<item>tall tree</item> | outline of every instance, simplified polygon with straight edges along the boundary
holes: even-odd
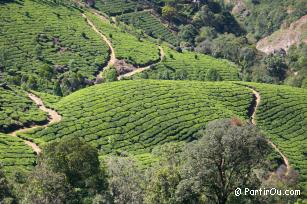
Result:
[[[223,204],[229,201],[237,187],[252,187],[254,190],[260,183],[253,170],[260,165],[265,158],[270,149],[266,141],[255,127],[251,125],[243,125],[235,120],[225,119],[226,120],[215,121],[208,124],[202,138],[197,142],[188,146],[184,154],[185,162],[183,170],[185,179],[192,181],[194,181],[192,187],[206,196],[209,201],[214,203]]]

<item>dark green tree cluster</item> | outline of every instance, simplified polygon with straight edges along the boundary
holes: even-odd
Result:
[[[103,203],[99,201],[107,200],[107,183],[104,171],[100,164],[97,149],[87,144],[83,141],[75,138],[68,138],[57,142],[53,142],[45,146],[43,153],[38,160],[38,164],[32,172],[16,184],[16,193],[21,203],[30,204],[49,204],[72,203]]]

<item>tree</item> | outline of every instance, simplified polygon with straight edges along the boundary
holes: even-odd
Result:
[[[181,180],[179,169],[180,168],[174,165],[163,165],[155,168],[151,174],[149,183],[148,183],[145,195],[145,203],[149,204],[153,203],[168,204],[175,204],[177,203],[176,196],[176,189]]]
[[[107,69],[103,72],[103,77],[105,81],[106,82],[110,82],[117,81],[117,73],[116,68],[112,66],[113,67],[111,67]]]
[[[104,173],[101,168],[99,162],[97,149],[93,147],[81,140],[75,137],[71,137],[73,138],[68,138],[58,141],[50,143],[45,147],[42,155],[39,162],[45,163],[51,170],[57,173],[61,173],[65,175],[70,185],[75,188],[79,188],[86,196],[92,196],[105,190],[107,186]]]
[[[56,81],[53,89],[53,93],[58,96],[63,96],[60,84],[57,80],[57,83]]]
[[[135,163],[131,158],[117,157],[110,157],[107,161],[109,180],[108,179],[110,192],[115,204],[139,204],[143,203],[144,183],[144,173],[137,167]]]
[[[168,5],[167,5],[163,7],[162,10],[162,16],[168,20],[169,22],[174,16],[175,14],[176,16],[176,8],[172,6]]]
[[[194,40],[198,33],[198,32],[194,26],[189,24],[190,25],[185,25],[180,27],[180,32],[178,34],[179,38],[184,41],[189,43],[194,44]]]
[[[255,127],[251,125],[244,125],[236,120],[225,119],[223,120],[210,122],[205,129],[203,137],[197,142],[193,143],[186,148],[183,158],[185,161],[183,169],[184,178],[194,182],[191,188],[197,189],[194,192],[205,195],[210,202],[221,204],[231,201],[234,190],[238,187],[251,187],[252,189],[256,189],[260,183],[254,172],[254,168],[259,167],[266,157],[270,149],[266,141]],[[239,197],[241,200],[246,198]]]
[[[11,203],[8,201],[12,201],[13,199],[13,198],[10,187],[9,186],[8,182],[5,176],[3,171],[0,168],[0,203]]]
[[[53,171],[44,164],[42,163],[37,166],[34,170],[29,176],[26,183],[23,187],[23,194],[22,198],[21,203],[28,204],[55,204],[68,203],[72,203],[73,199],[74,199],[73,195],[72,188],[69,184],[65,175],[65,174]]]

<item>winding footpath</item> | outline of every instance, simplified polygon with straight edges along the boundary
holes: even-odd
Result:
[[[256,103],[251,117],[251,123],[256,126],[257,124],[255,117],[256,117],[256,112],[260,104],[261,98],[260,94],[253,88],[249,87],[247,88],[251,89],[256,99]],[[283,159],[284,163],[286,167],[286,174],[287,176],[290,171],[290,166],[288,158],[283,154],[273,142],[267,139],[267,142],[273,147],[275,151],[279,153]]]
[[[112,45],[112,43],[104,34],[100,32],[91,20],[83,13],[82,12],[82,17],[86,20],[88,24],[107,44],[110,50],[111,54],[110,59],[107,65],[102,70],[98,75],[100,77],[102,77],[103,70],[104,70],[112,66],[114,66],[117,60],[115,52],[115,50]],[[159,50],[160,60],[157,62],[147,66],[143,67],[136,68],[132,71],[128,73],[121,75],[117,77],[118,80],[122,80],[123,78],[132,76],[138,73],[140,73],[151,68],[151,67],[160,63],[161,63],[165,56],[165,53],[162,47],[163,46],[159,46]],[[109,21],[106,18],[98,13],[91,10],[92,12],[102,20],[105,21]]]
[[[136,68],[136,69],[131,72],[118,76],[118,80],[122,80],[123,78],[132,76],[138,73],[140,73],[146,70],[151,69],[151,67],[156,65],[162,62],[165,56],[165,53],[162,47],[160,46],[159,45],[160,59],[158,62],[152,64],[145,67]]]
[[[116,61],[116,58],[115,51],[110,40],[103,34],[99,31],[93,23],[93,22],[89,20],[87,16],[83,13],[82,12],[82,17],[85,18],[90,27],[106,42],[109,48],[111,53],[110,54],[110,58],[106,67],[104,67],[100,73],[97,75],[101,77],[102,75],[103,70],[106,68],[108,68],[114,65]]]
[[[48,113],[48,123],[44,125],[38,126],[40,125],[35,125],[28,128],[23,128],[15,131],[11,133],[8,134],[15,137],[19,136],[18,135],[18,133],[24,133],[37,128],[40,127],[46,127],[51,124],[56,123],[61,121],[62,117],[55,111],[46,107],[41,99],[35,95],[31,93],[28,93],[28,97],[39,107],[39,109],[47,113]],[[36,154],[39,155],[42,151],[38,145],[31,141],[23,139],[25,143],[26,144],[31,147]]]

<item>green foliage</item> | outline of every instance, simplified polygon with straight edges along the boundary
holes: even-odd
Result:
[[[94,80],[94,75],[106,61],[108,57],[108,48],[106,45],[95,32],[91,30],[82,17],[79,10],[67,7],[50,2],[49,3],[26,0],[21,3],[13,2],[0,5],[0,34],[1,32],[0,44],[0,69],[3,68],[3,78],[10,83],[42,91],[52,91],[54,84],[58,81],[63,85],[61,80],[67,72],[73,72],[79,75],[90,80]],[[95,60],[98,56],[101,57],[100,65],[95,64]],[[82,88],[87,84],[82,80]],[[74,59],[74,64],[68,63]],[[75,89],[68,89],[69,93]],[[23,14],[27,12],[28,16]]]
[[[161,20],[154,16],[149,12],[148,11],[144,11],[142,12],[138,12],[126,14],[119,17],[117,18],[120,20],[128,24],[132,24],[136,28],[144,30],[146,34],[152,37],[163,40],[170,43],[174,45],[178,44],[177,39],[177,37],[173,34],[171,30],[170,30],[161,23]]]
[[[61,98],[61,97],[54,95],[46,93],[38,92],[34,91],[30,91],[32,92],[37,96],[43,101],[45,106],[51,108],[53,108],[54,104],[56,104]]]
[[[220,81],[222,80],[220,75],[219,74],[217,70],[213,69],[209,69],[206,74],[206,81]]]
[[[3,171],[2,170],[0,165],[0,203],[13,203],[12,201],[14,200],[12,194],[12,193],[7,180],[5,176]]]
[[[260,92],[261,98],[261,103],[256,116],[257,124],[261,129],[265,131],[267,138],[268,136],[288,158],[290,163],[293,168],[299,170],[302,188],[306,188],[307,178],[306,155],[307,121],[306,103],[307,99],[307,93],[305,89],[296,88],[285,86],[258,84],[251,83],[250,85],[255,87]]]
[[[111,16],[119,15],[124,13],[128,13],[139,9],[139,5],[136,2],[128,0],[97,0],[95,6],[98,10],[103,12]]]
[[[251,14],[241,19],[245,25],[248,32],[254,34],[257,40],[268,35],[280,28],[283,23],[288,23],[292,22],[302,16],[306,14],[306,2],[303,0],[291,0],[283,1],[279,0],[275,1],[267,0],[260,0],[258,4],[248,3],[247,6],[250,13]]]
[[[153,43],[149,41],[144,39],[140,40],[136,37],[134,35],[130,34],[123,29],[118,28],[106,21],[101,20],[100,18],[93,14],[87,12],[87,15],[92,21],[95,25],[104,35],[108,36],[112,35],[112,38],[110,40],[115,50],[116,57],[119,59],[123,59],[127,62],[136,66],[143,66],[155,62],[159,60],[159,51],[158,46]]]
[[[110,82],[117,81],[117,72],[115,68],[113,67],[111,67],[109,68],[105,70],[104,69],[103,76],[105,82]]]
[[[149,204],[153,203],[168,204],[174,204],[178,203],[176,200],[176,188],[179,183],[180,183],[181,177],[179,172],[179,168],[178,168],[171,166],[162,166],[158,168],[150,175],[150,181],[147,186],[145,195],[145,202],[143,203]]]
[[[54,172],[48,168],[45,164],[40,164],[30,173],[25,184],[23,186],[21,195],[22,193],[21,199],[21,203],[30,204],[46,204],[69,203],[73,203],[72,201],[76,198],[73,193],[73,189],[69,184],[66,177],[64,173],[58,173]]]
[[[43,111],[39,110],[35,103],[30,99],[24,91],[17,87],[12,86],[0,87],[0,132],[10,132],[21,127],[25,126],[29,126],[33,124],[42,123],[46,121],[47,119],[46,115]]]
[[[223,80],[238,80],[238,73],[239,71],[237,66],[226,60],[216,59],[208,55],[198,54],[196,58],[194,52],[185,51],[181,53],[175,51],[166,47],[162,47],[166,53],[165,58],[163,62],[146,71],[148,78],[153,79],[176,80],[196,80],[205,81],[207,72],[209,69],[214,68],[219,74]]]
[[[162,16],[169,20],[171,20],[172,16],[173,18],[175,14],[176,16],[176,8],[170,5],[165,5],[162,9]]]
[[[127,157],[116,157],[112,156],[107,158],[107,172],[109,177],[108,181],[109,185],[109,189],[112,197],[115,204],[143,204],[143,197],[145,185],[144,181],[145,177],[144,173],[138,168],[135,162],[131,158]]]
[[[266,141],[261,135],[259,131],[252,125],[246,125],[236,124],[236,120],[225,119],[223,120],[210,122],[206,127],[203,137],[193,145],[193,143],[188,146],[183,155],[185,162],[183,170],[184,179],[189,180],[194,182],[192,186],[185,186],[194,189],[199,195],[204,194],[210,202],[217,203],[225,203],[228,201],[232,203],[230,199],[234,192],[235,188],[243,186],[247,188],[256,188],[260,186],[260,182],[255,174],[254,169],[257,168],[261,168],[261,164],[265,159],[270,149]],[[241,197],[240,200],[246,199]]]
[[[32,149],[25,144],[21,139],[0,133],[0,165],[3,166],[3,169],[6,173],[11,174],[16,171],[27,170],[31,170],[32,168],[35,164],[35,155]]]
[[[54,172],[60,173],[64,174],[67,178],[68,182],[75,188],[84,188],[91,189],[99,192],[104,189],[105,185],[102,179],[102,172],[100,168],[100,163],[98,159],[98,154],[97,150],[88,144],[85,143],[78,138],[71,137],[63,140],[50,143],[44,147],[44,151],[42,157],[39,162],[45,164]]]
[[[247,112],[251,99],[251,92],[243,87],[226,82],[212,83],[169,81],[134,80],[136,81],[122,81],[114,83],[109,83],[97,85],[82,90],[63,98],[60,102],[56,104],[56,108],[63,117],[62,122],[50,126],[46,129],[33,131],[34,132],[23,136],[34,139],[36,143],[48,142],[59,138],[71,136],[82,138],[86,141],[99,149],[101,154],[113,152],[131,152],[132,154],[147,153],[156,145],[174,141],[188,141],[192,139],[194,134],[207,122],[216,119],[237,115],[243,118],[247,117]]]

